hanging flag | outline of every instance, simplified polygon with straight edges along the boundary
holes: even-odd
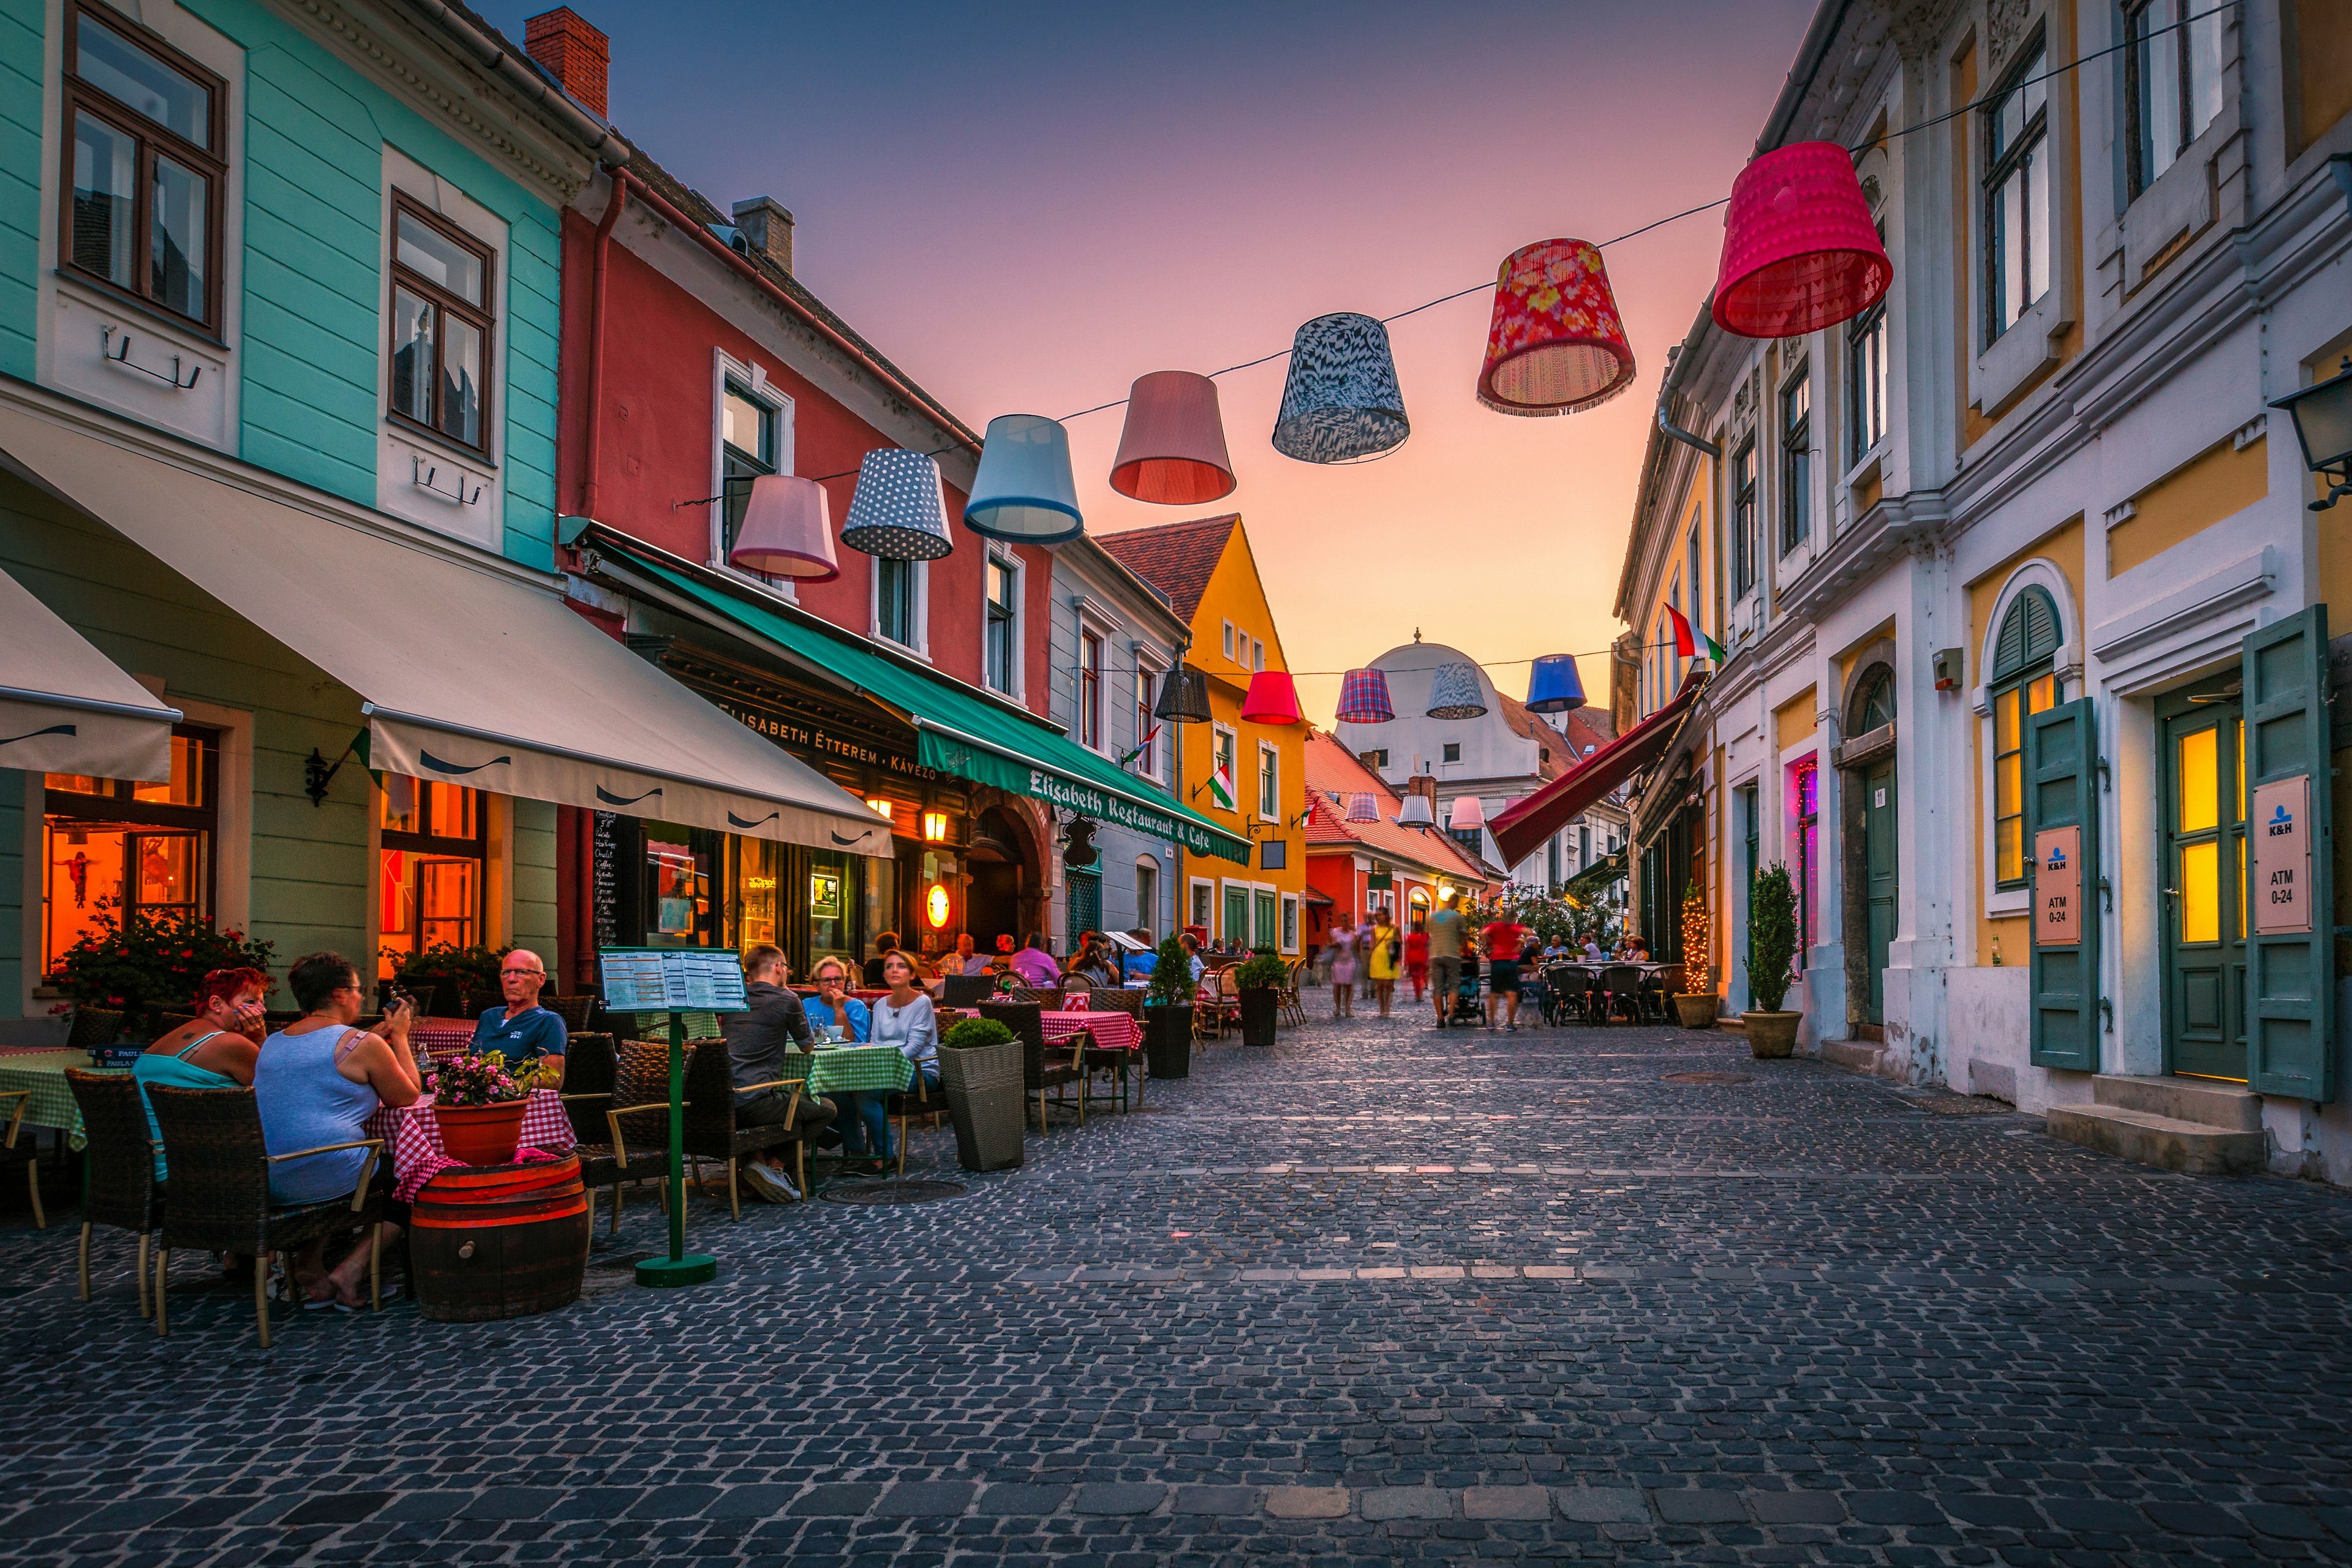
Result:
[[[1213,803],[1224,810],[1234,810],[1236,799],[1231,756],[1221,754],[1214,759],[1209,783]]]
[[[1705,655],[1711,662],[1721,664],[1728,657],[1723,647],[1702,631],[1697,631],[1679,610],[1669,605],[1665,608],[1674,626],[1676,656],[1685,658],[1698,655],[1700,646],[1704,644]]]

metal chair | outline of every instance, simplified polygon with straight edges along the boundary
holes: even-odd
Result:
[[[978,1009],[982,1016],[1004,1024],[1023,1042],[1024,1057],[1024,1097],[1034,1101],[1040,1133],[1048,1130],[1046,1089],[1058,1090],[1051,1103],[1057,1109],[1071,1110],[1066,1091],[1071,1082],[1078,1085],[1079,1096],[1075,1109],[1079,1128],[1083,1129],[1088,1102],[1087,1076],[1083,1061],[1085,1035],[1078,1036],[1060,1047],[1049,1047],[1043,1032],[1042,1008],[1033,1003],[982,1003]]]
[[[1602,1005],[1601,1019],[1604,1023],[1621,1008],[1626,1013],[1628,1022],[1641,1023],[1641,997],[1642,972],[1634,965],[1616,963],[1602,969],[1598,983],[1600,989],[1606,994]]]
[[[79,1300],[92,1300],[90,1261],[93,1228],[100,1225],[136,1232],[138,1238],[137,1281],[141,1318],[151,1316],[148,1271],[155,1231],[163,1218],[164,1185],[156,1176],[157,1146],[136,1081],[130,1074],[68,1068],[65,1077],[80,1112],[86,1138],[87,1175],[79,1251]]]

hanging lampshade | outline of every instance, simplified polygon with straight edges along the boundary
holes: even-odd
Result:
[[[1425,796],[1416,793],[1405,795],[1402,799],[1395,820],[1400,826],[1428,827],[1435,825],[1430,800]]]
[[[1237,487],[1223,435],[1215,384],[1208,377],[1189,372],[1163,371],[1139,376],[1132,384],[1121,438],[1110,477],[1111,487],[1123,495],[1153,504],[1194,505],[1217,500]]]
[[[1531,669],[1526,707],[1532,712],[1549,713],[1571,711],[1585,705],[1586,699],[1574,657],[1556,654],[1537,658]]]
[[[1076,498],[1066,430],[1058,422],[1039,415],[1001,415],[989,422],[972,489],[964,510],[963,521],[975,531],[990,538],[1034,543],[1058,543],[1079,536],[1084,526]]]
[[[1339,312],[1306,321],[1297,331],[1272,443],[1277,451],[1306,462],[1333,464],[1366,460],[1391,451],[1410,435],[1387,331],[1381,321],[1361,313]]]
[[[931,560],[946,556],[953,549],[939,468],[930,456],[904,448],[877,448],[864,454],[847,519],[842,531],[842,542],[853,549],[883,558],[910,561]]]
[[[1241,718],[1245,721],[1279,725],[1296,724],[1301,721],[1302,715],[1293,678],[1286,671],[1268,669],[1253,674],[1241,710]]]
[[[1755,159],[1736,178],[1726,211],[1724,241],[1711,316],[1725,331],[1757,339],[1801,336],[1853,319],[1880,300],[1891,283],[1892,268],[1847,150],[1833,142],[1808,142],[1780,147]]]
[[[1346,671],[1335,717],[1337,721],[1363,724],[1387,722],[1395,718],[1385,673],[1378,668],[1365,668]]]
[[[1477,670],[1469,663],[1456,663],[1441,666],[1433,672],[1427,717],[1444,720],[1465,720],[1483,716],[1487,711]]]
[[[1160,721],[1181,723],[1208,722],[1212,718],[1206,676],[1202,671],[1188,664],[1181,664],[1162,679],[1160,692],[1153,710],[1153,716]]]
[[[816,481],[799,476],[765,475],[755,477],[728,562],[740,569],[810,583],[829,581],[840,575],[826,493]]]
[[[1486,824],[1482,803],[1477,796],[1459,796],[1453,804],[1449,818],[1449,826],[1456,831],[1481,828]]]
[[[1486,355],[1477,386],[1478,402],[1497,412],[1531,417],[1570,413],[1598,405],[1625,390],[1634,377],[1634,361],[1597,247],[1582,240],[1553,239],[1524,247],[1505,259],[1500,268]]]
[[[1378,820],[1378,816],[1376,796],[1370,793],[1356,793],[1349,795],[1347,819],[1351,822],[1370,822]]]

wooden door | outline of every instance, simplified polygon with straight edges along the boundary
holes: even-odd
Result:
[[[1896,763],[1892,754],[1864,770],[1860,776],[1865,868],[1866,932],[1869,983],[1865,1020],[1875,1025],[1885,1023],[1885,973],[1895,930],[1898,881]]]
[[[2165,1034],[2168,1070],[2184,1075],[2242,1081],[2247,1078],[2245,1025],[2245,937],[2242,727],[2237,698],[2215,689],[2177,694],[2159,704],[2165,769],[2163,816]]]

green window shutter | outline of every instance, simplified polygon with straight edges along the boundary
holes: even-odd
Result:
[[[2326,605],[2313,605],[2293,616],[2250,633],[2242,643],[2249,856],[2248,1017],[2250,1084],[2259,1092],[2326,1101],[2334,1095],[2334,1000],[2331,773],[2326,673],[2327,636]],[[2272,826],[2294,827],[2283,800],[2308,796],[2300,837],[2308,858],[2281,857],[2305,883],[2294,921],[2307,931],[2264,933],[2263,925],[2277,910],[2271,875],[2258,868],[2265,846],[2276,844]],[[2299,778],[2307,780],[2307,790],[2274,792],[2265,803],[2263,787]]]
[[[1996,643],[1991,680],[1997,682],[2053,654],[2060,644],[2059,622],[2054,604],[2045,590],[2031,586],[2019,595],[2005,613]]]
[[[2088,1071],[2100,1068],[2098,823],[2095,733],[2090,700],[2083,697],[2029,717],[2024,749],[2027,778],[2026,823],[2035,934],[2031,954],[2031,1060],[2037,1066]],[[2041,841],[2045,829],[2077,828],[2075,919],[2079,942],[2046,947],[2040,941],[2042,900],[2052,894],[2058,879],[2048,874]]]

